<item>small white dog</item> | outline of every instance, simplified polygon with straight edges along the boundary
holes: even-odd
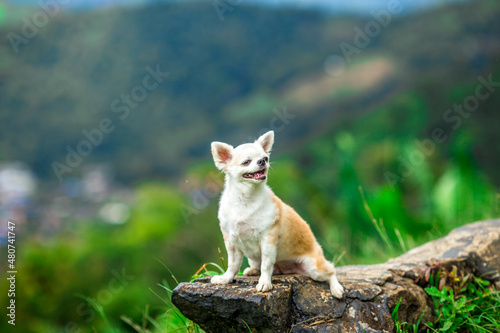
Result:
[[[244,254],[248,259],[250,266],[244,270],[243,275],[260,275],[256,290],[260,292],[272,290],[271,278],[273,271],[278,274],[302,274],[318,281],[329,281],[332,295],[340,299],[344,290],[337,279],[333,264],[325,259],[322,249],[316,240],[308,224],[292,208],[281,201],[266,184],[267,174],[269,166],[269,156],[274,140],[274,131],[269,131],[252,143],[243,144],[235,148],[225,143],[215,142],[211,144],[212,153],[216,167],[225,173],[225,185],[220,202],[218,217],[228,255],[228,270],[222,275],[212,277],[211,282],[215,284],[229,284],[240,269]]]

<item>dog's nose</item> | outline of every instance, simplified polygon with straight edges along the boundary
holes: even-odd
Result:
[[[259,160],[258,159],[257,164],[260,166],[265,166],[266,164],[266,160],[264,158]]]

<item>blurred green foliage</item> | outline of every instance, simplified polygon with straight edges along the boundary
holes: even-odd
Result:
[[[292,87],[323,80],[322,59],[331,54],[340,41],[352,40],[352,24],[363,26],[365,19],[331,18],[320,13],[241,7],[221,25],[209,4],[164,4],[157,7],[74,14],[61,14],[15,57],[0,49],[0,86],[0,160],[23,159],[41,176],[51,179],[50,162],[64,160],[66,145],[74,146],[83,138],[81,130],[94,128],[101,118],[117,116],[109,111],[111,101],[140,83],[146,72],[144,68],[158,63],[172,75],[122,122],[113,117],[117,127],[89,157],[87,162],[106,160],[116,167],[118,181],[151,180],[132,184],[134,201],[129,219],[122,225],[107,225],[97,217],[83,220],[69,217],[57,234],[46,238],[20,229],[16,299],[18,319],[16,329],[23,332],[129,332],[146,327],[155,332],[189,325],[168,303],[169,291],[178,281],[187,281],[206,262],[220,263],[218,248],[225,252],[217,220],[217,203],[223,180],[209,157],[209,141],[220,140],[235,144],[269,126],[269,120],[276,116],[273,109],[288,106],[294,117],[276,136],[276,144],[268,183],[279,197],[294,207],[310,224],[329,258],[341,265],[382,262],[428,240],[440,237],[461,224],[500,216],[498,190],[500,175],[499,92],[494,93],[455,128],[443,117],[444,111],[475,93],[479,75],[500,81],[500,69],[489,52],[496,53],[492,33],[499,31],[498,6],[491,1],[479,1],[472,4],[461,4],[393,22],[360,56],[359,62],[369,62],[383,55],[396,69],[392,76],[361,92],[342,85],[296,107]],[[469,58],[458,50],[492,44]],[[435,129],[441,129],[444,142],[434,140]],[[101,306],[109,324],[89,301]],[[154,180],[158,174],[171,176],[168,180]],[[0,331],[7,331],[6,321],[0,321]],[[325,88],[315,84],[309,93]],[[6,294],[1,294],[0,303],[6,305]],[[364,76],[354,77],[355,87]],[[377,222],[370,219],[366,204]],[[8,281],[1,279],[2,291]]]
[[[165,266],[165,262],[172,267],[179,279],[187,280],[207,255],[216,257],[217,248],[212,245],[208,248],[202,245],[210,239],[216,239],[219,232],[216,224],[207,224],[206,212],[197,218],[184,221],[182,206],[187,204],[186,198],[174,187],[161,182],[150,182],[137,185],[135,192],[136,203],[129,220],[125,225],[108,225],[94,221],[69,221],[65,229],[49,241],[33,238],[18,239],[18,269],[16,294],[18,316],[15,328],[27,332],[91,332],[93,327],[100,331],[105,329],[105,323],[99,313],[85,298],[93,300],[102,307],[115,329],[129,327],[119,316],[126,315],[134,319],[140,318],[145,306],[151,307],[151,317],[163,314],[163,300],[158,298],[156,294],[167,297],[166,291],[157,284],[175,283]],[[7,286],[6,281],[2,279],[2,287]],[[182,236],[189,233],[191,237]]]
[[[422,158],[411,173],[394,184],[383,177],[384,170],[397,173],[398,160],[420,149],[417,142],[426,139],[418,135],[429,125],[425,104],[418,94],[410,93],[395,98],[369,115],[358,119],[347,128],[341,121],[331,130],[306,144],[304,148],[272,159],[269,184],[282,199],[292,205],[311,225],[328,257],[340,265],[381,262],[423,242],[441,236],[460,224],[499,216],[497,193],[484,173],[467,156],[474,136],[460,134],[450,142],[448,156],[440,145],[428,156],[420,151]],[[144,309],[149,305],[151,318],[160,318],[174,311],[161,300],[168,300],[168,294],[158,283],[175,286],[176,282],[163,264],[167,265],[181,282],[188,280],[204,262],[220,263],[218,249],[225,255],[217,219],[217,193],[223,180],[210,161],[195,164],[185,172],[185,179],[195,191],[178,191],[180,186],[163,181],[153,181],[136,184],[134,192],[135,204],[128,222],[122,225],[107,225],[93,221],[71,221],[66,231],[49,241],[25,239],[18,244],[21,249],[18,260],[23,266],[18,277],[19,325],[25,332],[52,332],[56,331],[91,332],[93,327],[105,332],[105,322],[93,308],[77,295],[85,295],[101,304],[114,329],[122,331],[131,330],[131,326],[118,318],[125,316],[133,323],[141,323]],[[376,219],[382,224],[392,246],[388,249],[370,219],[359,190],[362,185],[366,201]],[[406,109],[406,117],[413,120],[389,123],[400,108]],[[131,277],[120,282],[113,282],[117,275]],[[385,123],[384,133],[375,125]],[[187,325],[181,321],[175,325]]]
[[[110,118],[115,129],[104,135],[102,143],[94,147],[80,167],[74,168],[63,177],[77,177],[83,165],[107,160],[120,181],[132,182],[141,177],[177,176],[194,161],[207,157],[206,140],[223,138],[237,142],[269,125],[273,108],[286,108],[302,120],[290,124],[280,135],[288,141],[302,140],[310,134],[324,131],[339,117],[367,113],[396,94],[415,89],[422,100],[409,107],[418,109],[425,102],[434,117],[474,90],[475,83],[471,78],[492,73],[496,65],[500,7],[493,1],[484,0],[471,3],[461,3],[410,16],[392,16],[390,24],[354,55],[344,74],[332,79],[325,71],[324,59],[333,54],[342,55],[341,42],[355,44],[354,26],[362,29],[374,18],[329,16],[323,13],[289,8],[272,10],[253,6],[240,6],[221,23],[210,2],[157,3],[149,6],[74,13],[59,12],[15,53],[8,37],[0,43],[0,160],[23,160],[43,179],[56,180],[52,162],[65,163],[68,146],[74,149],[85,137],[81,131],[96,129],[103,118]],[[150,67],[170,74],[137,105],[129,106],[122,98],[141,85]],[[22,34],[23,18],[31,19],[31,15],[13,6],[3,6],[9,21],[0,22],[1,35]],[[396,126],[402,122],[425,121],[400,110],[370,126],[388,126],[404,137],[413,134],[419,126],[407,128]],[[475,154],[494,174],[493,165],[500,163],[500,148],[495,148],[495,155],[476,145]],[[484,102],[481,125],[500,121],[491,98]],[[487,140],[498,139],[496,127],[487,125],[480,136]],[[372,79],[381,63],[386,66],[378,80]],[[301,88],[307,93],[296,95]],[[290,144],[279,143],[281,149]]]

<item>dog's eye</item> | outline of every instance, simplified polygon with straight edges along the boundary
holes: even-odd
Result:
[[[265,159],[264,160],[267,162],[268,162],[269,158],[267,156],[263,158]]]
[[[246,160],[241,164],[244,166],[246,166],[250,164],[251,162],[251,160]]]

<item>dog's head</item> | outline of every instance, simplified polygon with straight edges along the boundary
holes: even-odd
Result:
[[[269,131],[261,136],[253,143],[242,144],[235,148],[233,146],[219,142],[212,142],[211,149],[215,164],[218,169],[224,172],[232,178],[242,182],[250,182],[257,183],[265,181],[267,177],[267,172],[269,168],[269,158],[271,149],[274,142],[274,131]]]

